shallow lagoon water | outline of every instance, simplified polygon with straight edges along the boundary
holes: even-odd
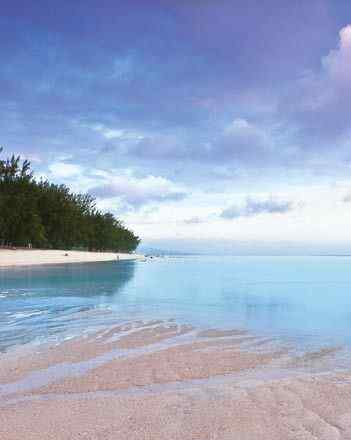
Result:
[[[327,344],[351,346],[351,257],[218,257],[183,257],[156,258],[143,262],[119,262],[0,269],[0,349],[6,349],[26,342],[53,340],[83,333],[107,324],[132,320],[173,319],[204,328],[234,328],[247,329],[257,334],[271,336],[309,348]]]

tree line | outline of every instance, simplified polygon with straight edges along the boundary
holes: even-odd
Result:
[[[38,180],[34,178],[30,162],[26,160],[22,161],[20,156],[13,155],[6,159],[0,159],[0,244],[20,247],[29,246],[40,248],[65,249],[84,249],[100,251],[113,251],[130,252],[136,249],[141,240],[110,212],[104,213],[97,209],[95,199],[89,194],[75,194],[65,185],[58,185],[45,180]]]

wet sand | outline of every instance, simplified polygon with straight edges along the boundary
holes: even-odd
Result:
[[[143,255],[120,253],[98,252],[73,251],[55,250],[39,250],[35,249],[31,250],[24,250],[20,249],[16,250],[8,250],[0,249],[0,267],[10,267],[34,265],[55,264],[78,263],[97,262],[123,260],[128,260],[143,259]]]
[[[328,347],[299,355],[289,347],[282,346],[271,339],[259,338],[239,330],[227,331],[211,329],[202,331],[170,321],[143,322],[139,321],[105,329],[83,338],[75,338],[54,346],[30,346],[0,355],[0,440],[77,439],[134,440],[228,440],[351,439],[351,373],[331,368],[341,347]]]

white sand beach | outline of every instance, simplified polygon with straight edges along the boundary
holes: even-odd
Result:
[[[35,249],[27,250],[20,249],[14,250],[0,249],[0,267],[22,266],[33,265],[53,264],[76,263],[101,262],[105,261],[130,260],[143,259],[143,255],[122,253],[96,252],[61,250],[39,250]]]
[[[351,384],[349,371],[322,371],[322,367],[334,355],[330,350],[308,353],[303,357],[303,367],[299,366],[302,358],[294,356],[288,349],[241,331],[225,332],[219,331],[199,332],[192,327],[164,321],[143,322],[139,321],[102,330],[87,337],[78,337],[55,346],[30,348],[2,354],[0,358],[0,439],[5,440],[46,440],[50,439],[71,440],[85,439],[124,440],[216,440],[340,440],[351,439]]]

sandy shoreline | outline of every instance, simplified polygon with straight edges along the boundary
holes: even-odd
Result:
[[[80,263],[97,262],[123,260],[129,260],[144,259],[142,255],[135,254],[119,253],[96,252],[53,250],[6,250],[0,249],[0,267],[10,267],[36,265],[55,264]]]
[[[347,371],[339,372],[322,367],[329,365],[335,354],[333,350],[321,350],[298,358],[287,349],[269,340],[253,336],[242,331],[202,331],[170,321],[143,322],[139,321],[101,330],[95,334],[70,340],[56,346],[20,350],[0,355],[0,438],[4,440],[27,439],[65,439],[174,440],[192,439],[197,440],[250,440],[351,439],[351,373]]]

